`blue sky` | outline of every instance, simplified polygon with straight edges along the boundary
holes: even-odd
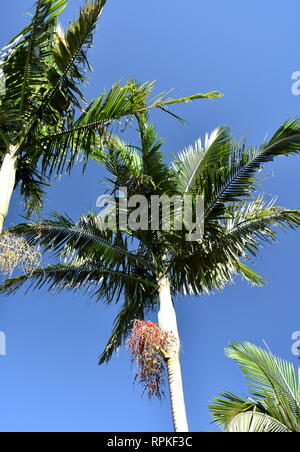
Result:
[[[291,95],[292,73],[300,69],[297,0],[277,1],[190,0],[184,4],[178,0],[153,0],[149,2],[138,0],[109,0],[96,35],[94,47],[90,54],[94,70],[86,96],[95,97],[115,81],[134,77],[141,81],[157,80],[157,92],[172,89],[177,96],[219,89],[226,96],[217,101],[201,101],[176,107],[174,111],[188,120],[185,126],[158,111],[151,118],[165,139],[165,151],[168,156],[180,150],[219,125],[228,124],[237,138],[247,134],[250,143],[259,144],[287,118],[300,115],[300,97]],[[97,367],[97,359],[109,336],[117,307],[108,307],[90,302],[83,293],[54,295],[44,292],[23,292],[0,301],[0,328],[7,336],[7,357],[0,357],[0,431],[121,431],[168,431],[172,429],[169,401],[149,401],[134,384],[129,355],[123,348],[108,366]],[[279,235],[278,243],[262,251],[254,266],[269,282],[263,289],[252,288],[239,279],[224,291],[208,297],[179,297],[176,301],[179,327],[183,344],[182,365],[188,415],[191,431],[214,430],[206,407],[218,391],[228,390],[246,395],[243,379],[234,363],[224,356],[224,348],[230,340],[248,340],[261,346],[263,338],[275,354],[299,364],[291,352],[291,334],[300,329],[299,312],[299,269],[300,231]],[[75,219],[91,207],[95,208],[104,174],[101,168],[91,163],[83,177],[79,164],[70,177],[64,177],[48,191],[45,203],[45,212],[66,212]],[[278,195],[278,204],[293,208],[300,207],[299,156],[288,159],[282,158],[267,166],[267,171],[271,176],[264,189],[265,193]],[[27,22],[26,12],[32,7],[33,0],[12,0],[1,5],[0,48]],[[15,193],[7,225],[18,223],[23,212],[21,199]],[[83,0],[72,0],[63,19],[73,18]]]

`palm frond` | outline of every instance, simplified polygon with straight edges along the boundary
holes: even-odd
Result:
[[[28,215],[30,215],[34,212],[38,213],[42,209],[44,196],[45,194],[46,188],[50,186],[45,179],[36,166],[31,163],[30,159],[24,157],[19,159],[16,178],[16,184],[20,184],[20,193],[24,200],[25,205]]]
[[[104,163],[113,176],[117,178],[121,177],[121,171],[125,171],[131,176],[136,177],[141,174],[142,169],[143,165],[142,159],[140,153],[140,148],[131,145],[124,142],[121,138],[116,135],[109,133],[107,140],[104,137],[102,141],[104,145],[106,144],[109,151],[109,155],[102,153],[96,152],[92,156],[95,160],[101,164]],[[119,162],[118,168],[111,167],[112,159]]]
[[[55,169],[58,175],[63,173],[65,169],[69,172],[80,154],[83,155],[85,162],[90,155],[95,155],[100,152],[103,146],[107,141],[109,134],[105,133],[107,129],[111,124],[124,118],[131,117],[140,113],[146,112],[154,108],[158,108],[166,102],[162,96],[157,96],[153,99],[148,99],[152,92],[154,82],[147,82],[141,85],[129,81],[124,87],[118,82],[107,92],[103,92],[98,98],[90,102],[78,119],[74,121],[70,120],[64,125],[59,124],[59,131],[44,134],[36,140],[31,143],[31,152],[39,157],[42,149],[42,169],[44,173],[51,175]],[[184,101],[181,99],[173,99],[173,103]],[[200,98],[199,94],[196,98]]]
[[[263,278],[247,266],[244,261],[256,255],[265,243],[269,244],[275,241],[277,236],[276,230],[286,231],[288,228],[295,229],[300,226],[300,212],[296,210],[290,210],[274,205],[275,200],[265,200],[261,197],[249,201],[243,200],[238,203],[233,203],[226,208],[224,221],[205,223],[205,233],[203,239],[197,242],[185,242],[182,231],[175,231],[169,236],[163,232],[163,238],[171,254],[170,265],[173,280],[176,288],[184,293],[193,293],[197,294],[210,293],[215,289],[223,289],[226,284],[231,283],[234,277],[240,273],[248,282],[257,286],[262,286],[265,282]]]
[[[294,431],[299,431],[300,427],[300,402],[294,366],[290,363],[275,356],[270,352],[246,342],[240,343],[232,342],[230,348],[226,348],[226,355],[236,361],[247,379],[250,392],[255,398],[261,399],[266,401],[266,405],[270,415]]]
[[[221,127],[214,130],[210,135],[206,134],[204,145],[200,139],[196,142],[194,147],[190,146],[179,155],[173,165],[173,169],[176,175],[177,183],[179,187],[179,191],[183,193],[190,193],[196,188],[201,191],[201,181],[204,171],[217,171],[224,167],[228,166],[231,149],[229,139],[230,141],[230,131],[225,127]]]
[[[249,399],[244,399],[230,392],[226,392],[224,393],[220,393],[218,397],[214,398],[209,405],[209,410],[213,418],[213,422],[217,424],[224,430],[228,430],[229,427],[233,419],[237,416],[242,413],[253,412],[253,411],[258,412],[265,414],[266,412],[266,408],[263,403],[255,400]]]
[[[204,195],[206,203],[205,216],[206,220],[223,217],[226,203],[231,202],[235,202],[243,198],[249,198],[256,187],[257,179],[254,177],[256,172],[266,163],[271,161],[278,156],[290,156],[298,153],[300,149],[300,119],[284,122],[270,140],[260,147],[255,148],[236,145],[233,149],[230,166],[226,170],[222,170],[213,175],[206,175],[206,182],[204,191]]]
[[[1,100],[0,111],[4,113],[7,105],[10,109],[10,120],[22,119],[26,121],[31,116],[32,112],[37,110],[38,103],[41,99],[42,94],[44,87],[48,84],[47,76],[54,32],[58,16],[66,6],[66,0],[38,0],[36,3],[35,12],[29,25],[23,31],[17,39],[15,38],[9,46],[3,50],[0,66],[5,76],[5,90]]]
[[[161,148],[164,140],[158,139],[158,134],[153,125],[149,124],[145,121],[146,117],[141,114],[137,116],[139,127],[139,131],[141,143],[141,157],[143,166],[142,171],[143,176],[149,179],[151,187],[150,189],[152,195],[157,194],[163,194],[168,195],[177,191],[173,180],[172,179],[172,174],[168,166],[165,161]],[[147,195],[146,191],[143,195]]]
[[[7,295],[11,295],[21,288],[27,282],[27,290],[38,290],[46,287],[49,292],[57,294],[64,290],[72,291],[77,290],[84,290],[88,295],[109,303],[116,299],[116,293],[120,292],[125,286],[132,286],[139,285],[145,288],[149,287],[153,291],[153,281],[150,279],[141,278],[126,272],[118,271],[110,268],[102,262],[95,262],[81,259],[74,259],[72,263],[64,264],[49,265],[45,267],[38,268],[31,272],[17,277],[6,279],[2,284],[0,288],[0,292]]]
[[[51,1],[43,0],[38,0],[36,4],[36,11],[32,20],[32,25],[28,39],[28,47],[26,50],[26,60],[24,68],[24,76],[22,82],[22,86],[20,100],[19,114],[22,114],[26,107],[26,103],[30,102],[35,93],[36,87],[45,81],[44,76],[44,72],[47,67],[44,62],[47,56],[49,56],[49,42],[47,42],[51,37],[51,33],[49,33],[56,21],[57,17],[63,10],[66,6],[66,0]],[[25,114],[29,115],[28,109]],[[43,78],[41,81],[41,75]]]
[[[229,239],[232,244],[239,244],[256,256],[258,248],[264,243],[273,243],[277,236],[276,228],[282,231],[286,231],[289,228],[293,230],[297,229],[300,225],[300,211],[287,209],[279,206],[275,206],[275,200],[265,201],[262,196],[252,201],[243,201],[238,204],[233,204],[227,211],[224,230],[225,233],[224,240]]]
[[[261,287],[265,285],[266,284],[266,280],[262,277],[254,270],[245,264],[241,262],[236,262],[235,265],[236,273],[241,276],[252,285],[257,287]]]
[[[24,236],[30,245],[38,245],[46,251],[50,251],[55,257],[67,259],[75,253],[78,258],[95,257],[112,265],[121,266],[128,261],[137,263],[144,268],[151,270],[153,265],[146,261],[136,253],[130,251],[119,233],[115,234],[111,231],[103,231],[97,217],[91,214],[87,216],[82,216],[77,224],[72,221],[69,217],[56,214],[53,214],[53,218],[36,223],[32,222],[28,223],[22,223],[10,229],[15,234]]]
[[[256,412],[248,412],[246,413],[242,413],[233,418],[229,426],[228,431],[231,432],[265,432],[269,433],[274,432],[293,432],[286,427],[286,426],[270,416],[262,413]]]
[[[275,356],[270,352],[247,342],[233,342],[225,350],[226,355],[236,361],[246,378],[251,396],[246,400],[230,392],[222,393],[210,403],[209,408],[215,423],[219,424],[223,430],[231,432],[300,432],[299,389],[293,364]]]
[[[52,87],[46,92],[42,103],[39,110],[41,115],[47,114],[48,109],[50,116],[52,105],[59,105],[62,100],[62,96],[66,96],[67,91],[74,104],[80,106],[72,93],[79,94],[77,87],[77,81],[82,82],[86,79],[84,72],[85,68],[91,69],[87,59],[87,50],[92,46],[94,32],[99,18],[102,13],[106,0],[86,0],[85,6],[80,8],[79,18],[70,24],[67,32],[57,32],[55,46],[52,53],[52,57],[55,63],[56,67],[55,71],[52,70],[51,76]]]
[[[82,290],[90,296],[107,303],[116,302],[124,295],[124,301],[121,309],[115,321],[115,327],[105,349],[100,358],[100,364],[107,362],[111,359],[112,355],[123,343],[130,331],[132,320],[137,318],[142,319],[149,310],[153,310],[158,302],[157,286],[155,277],[139,268],[128,267],[123,271],[111,268],[104,262],[74,257],[73,261],[66,264],[58,264],[36,269],[30,273],[5,280],[0,287],[0,293],[7,295],[12,295],[26,283],[26,290],[39,290],[45,287],[49,292],[57,294],[64,290],[71,291]]]

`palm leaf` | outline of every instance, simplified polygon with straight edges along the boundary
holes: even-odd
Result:
[[[72,291],[77,290],[83,290],[91,296],[96,296],[97,298],[109,303],[116,299],[116,294],[127,285],[139,285],[143,287],[149,286],[153,291],[153,280],[143,278],[124,272],[115,270],[107,267],[106,263],[85,261],[84,260],[74,259],[72,263],[52,265],[45,267],[38,268],[31,272],[26,274],[5,280],[1,286],[0,290],[3,294],[10,295],[14,293],[27,282],[27,290],[37,290],[47,286],[48,291],[55,293],[59,293],[64,290]]]
[[[233,204],[231,208],[227,211],[227,218],[225,222],[225,232],[224,241],[229,240],[233,245],[238,244],[255,256],[259,247],[264,243],[273,243],[276,239],[276,228],[282,231],[286,231],[288,227],[294,230],[300,226],[300,211],[287,209],[274,205],[276,200],[266,201],[261,197],[250,201],[243,201],[237,205]]]
[[[245,264],[241,262],[236,262],[235,267],[237,274],[241,275],[244,279],[254,286],[259,287],[261,287],[266,284],[266,280],[260,276],[257,272]]]
[[[29,36],[28,37],[28,47],[26,50],[26,60],[24,68],[24,75],[22,81],[22,86],[20,100],[19,114],[22,114],[26,104],[34,94],[34,90],[45,81],[44,76],[45,69],[47,67],[44,62],[46,57],[49,56],[49,42],[47,42],[51,36],[49,32],[52,28],[56,21],[57,16],[61,13],[66,6],[66,0],[51,1],[43,0],[38,0],[36,4],[36,10],[32,20],[32,24]],[[26,113],[28,116],[28,109]]]
[[[168,195],[176,192],[176,188],[172,179],[172,175],[168,166],[165,161],[161,148],[163,141],[158,139],[158,134],[153,125],[147,124],[145,115],[140,114],[137,115],[141,145],[142,173],[144,177],[149,179],[150,185],[151,195],[158,194],[163,194]],[[147,197],[147,188],[143,194]]]
[[[237,362],[247,379],[250,391],[253,396],[260,399],[265,399],[270,415],[278,420],[294,431],[300,428],[300,402],[296,376],[294,368],[292,364],[279,358],[264,350],[249,343],[246,342],[242,343],[231,343],[231,348],[226,348],[226,354]]]
[[[169,235],[163,233],[164,241],[171,253],[170,266],[175,287],[183,293],[193,293],[197,294],[210,293],[216,288],[222,290],[226,284],[231,283],[235,275],[240,274],[250,283],[259,286],[265,284],[265,280],[243,262],[253,256],[257,256],[258,252],[263,244],[276,241],[276,228],[285,231],[289,228],[294,229],[298,228],[300,224],[300,212],[296,210],[291,210],[280,207],[274,205],[274,200],[266,201],[261,197],[250,201],[244,200],[227,207],[225,214],[226,219],[222,222],[206,222],[205,227],[205,234],[202,241],[194,242],[188,242],[184,240],[184,232],[176,231]]]
[[[108,263],[116,265],[123,265],[124,260],[135,262],[145,268],[152,270],[152,265],[141,257],[128,249],[124,241],[120,242],[120,234],[114,234],[110,231],[102,231],[96,216],[90,215],[81,218],[78,224],[74,223],[69,217],[53,214],[53,220],[49,219],[39,223],[22,223],[9,230],[14,234],[21,235],[25,237],[29,244],[34,246],[38,245],[46,251],[51,251],[54,256],[67,259],[75,253],[78,258],[93,257],[104,260]]]
[[[63,127],[55,133],[46,134],[41,138],[39,138],[31,144],[32,152],[39,157],[39,150],[43,148],[42,168],[43,172],[51,175],[55,169],[58,174],[62,174],[65,170],[70,171],[74,163],[78,158],[81,152],[85,160],[91,155],[95,155],[101,151],[103,145],[107,143],[109,135],[105,133],[107,129],[113,122],[118,121],[122,118],[131,116],[148,111],[154,108],[158,108],[166,102],[171,102],[160,96],[150,99],[148,98],[152,92],[154,82],[148,82],[141,85],[134,84],[131,80],[123,87],[117,82],[108,92],[104,92],[96,99],[90,102],[78,119],[74,122],[70,121]],[[173,99],[172,103],[183,102],[183,99]],[[202,94],[196,97],[201,98]]]
[[[82,82],[85,79],[84,72],[85,67],[90,68],[86,54],[87,50],[92,46],[94,32],[99,18],[107,0],[86,0],[85,6],[80,9],[79,18],[71,24],[66,32],[62,33],[57,33],[55,46],[52,54],[57,69],[54,75],[53,85],[45,95],[39,111],[43,114],[52,104],[56,104],[59,96],[61,95],[61,86],[69,88],[69,93],[74,90],[75,86],[74,81],[78,81]]]
[[[215,422],[219,424],[225,431],[234,432],[300,432],[299,389],[293,364],[276,357],[268,350],[264,350],[247,342],[240,343],[234,342],[226,350],[226,355],[235,360],[238,364],[247,380],[251,396],[247,401],[229,392],[221,393],[220,397],[214,398],[209,407]]]
[[[253,412],[253,411],[258,412],[265,414],[266,412],[266,408],[263,403],[255,400],[249,399],[244,399],[230,392],[220,393],[218,397],[214,398],[209,405],[209,410],[213,418],[213,422],[217,424],[224,430],[228,430],[231,423],[235,417],[242,413]]]
[[[218,168],[228,165],[228,161],[231,150],[229,145],[230,133],[226,127],[221,127],[214,130],[210,135],[206,134],[204,145],[202,143],[201,138],[196,142],[194,147],[190,146],[180,154],[173,165],[173,169],[176,173],[176,177],[180,192],[185,194],[190,193],[201,186],[201,180],[204,171],[214,171]]]
[[[233,418],[229,426],[228,431],[231,432],[287,432],[292,432],[286,426],[270,416],[262,413],[254,412],[249,412],[245,413],[242,413]]]
[[[206,184],[204,192],[206,202],[205,217],[207,220],[224,216],[225,204],[229,202],[234,202],[244,197],[249,197],[255,188],[257,181],[254,177],[255,173],[266,163],[271,161],[278,156],[286,156],[293,155],[299,152],[300,146],[300,121],[297,119],[285,122],[276,132],[271,139],[262,146],[257,148],[234,146],[230,164],[227,170],[223,170],[213,175],[206,175]]]
[[[30,118],[33,112],[36,112],[38,103],[40,102],[42,90],[48,83],[47,76],[52,45],[56,22],[58,16],[66,6],[66,0],[38,0],[36,3],[35,13],[29,26],[20,34],[19,39],[14,39],[8,48],[3,49],[0,65],[5,77],[5,89],[0,108],[0,112],[5,112],[6,106],[9,106],[11,113],[11,120],[22,119],[26,121]]]

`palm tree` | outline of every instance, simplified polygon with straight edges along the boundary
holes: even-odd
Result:
[[[58,176],[66,171],[70,171],[79,154],[83,152],[85,161],[93,150],[98,147],[103,131],[107,131],[113,122],[129,116],[137,112],[156,107],[166,111],[168,105],[200,98],[220,97],[216,92],[188,97],[184,99],[172,99],[164,95],[149,99],[154,83],[146,83],[140,86],[130,81],[122,87],[118,82],[109,90],[90,102],[86,102],[81,88],[87,79],[86,74],[91,68],[87,58],[87,51],[92,45],[96,25],[107,0],[86,0],[85,6],[80,9],[79,16],[65,31],[58,22],[58,17],[67,5],[67,0],[37,0],[30,24],[13,39],[0,53],[0,234],[7,215],[13,190],[19,183],[22,196],[30,213],[34,210],[39,210],[42,204],[42,196],[48,180],[53,174]]]
[[[108,362],[114,351],[121,346],[130,332],[132,319],[144,320],[149,311],[155,311],[158,307],[158,323],[161,330],[172,334],[176,339],[172,347],[162,347],[159,351],[167,364],[174,425],[175,431],[187,431],[188,427],[185,408],[180,365],[180,342],[172,296],[179,294],[190,294],[201,295],[212,292],[216,288],[220,290],[238,274],[254,285],[261,286],[264,282],[263,278],[245,264],[245,260],[256,255],[262,244],[274,241],[276,237],[275,229],[297,228],[300,224],[300,212],[276,206],[274,201],[255,195],[258,180],[255,174],[263,165],[279,155],[290,155],[298,153],[300,148],[300,120],[289,121],[280,126],[274,135],[260,147],[252,147],[234,141],[227,127],[219,127],[207,136],[203,144],[200,140],[179,154],[173,163],[167,164],[161,150],[162,144],[153,126],[148,123],[148,114],[140,113],[136,115],[141,145],[129,145],[110,133],[104,150],[93,155],[108,169],[112,196],[117,198],[119,187],[125,187],[129,200],[135,195],[143,195],[148,201],[154,196],[190,195],[194,203],[200,194],[204,199],[204,211],[205,231],[201,238],[193,241],[186,238],[195,229],[184,223],[182,230],[164,226],[165,215],[162,211],[159,228],[107,228],[93,211],[75,221],[68,217],[56,214],[51,218],[36,222],[31,221],[12,228],[12,233],[24,236],[30,245],[38,245],[50,252],[58,261],[32,272],[6,280],[0,289],[1,293],[12,294],[27,281],[37,290],[46,285],[52,291],[85,289],[88,294],[107,303],[118,302],[122,299],[122,306],[115,321],[113,332],[100,359],[100,363]],[[151,212],[146,223],[151,226],[153,216]],[[173,208],[172,217],[175,221],[177,209]],[[139,212],[144,222],[146,214]],[[121,205],[119,213],[123,212]]]
[[[225,351],[227,356],[235,360],[241,369],[248,383],[250,398],[244,399],[230,392],[221,393],[219,397],[214,399],[209,407],[215,422],[221,426],[224,431],[233,432],[300,432],[300,393],[299,380],[293,364],[275,356],[270,352],[247,342],[241,343],[233,342]]]

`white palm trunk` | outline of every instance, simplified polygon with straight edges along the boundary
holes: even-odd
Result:
[[[5,155],[2,164],[0,171],[0,234],[2,233],[3,227],[4,222],[7,215],[10,203],[16,180],[17,158],[18,148],[11,145]]]
[[[168,349],[164,355],[168,370],[168,374],[172,413],[175,432],[188,432],[188,426],[184,398],[180,361],[179,357],[180,349],[180,343],[175,310],[173,305],[170,288],[170,284],[167,278],[164,278],[159,281],[160,308],[158,315],[158,323],[160,328],[165,331],[172,332],[173,336],[177,339],[178,346],[174,348]]]

